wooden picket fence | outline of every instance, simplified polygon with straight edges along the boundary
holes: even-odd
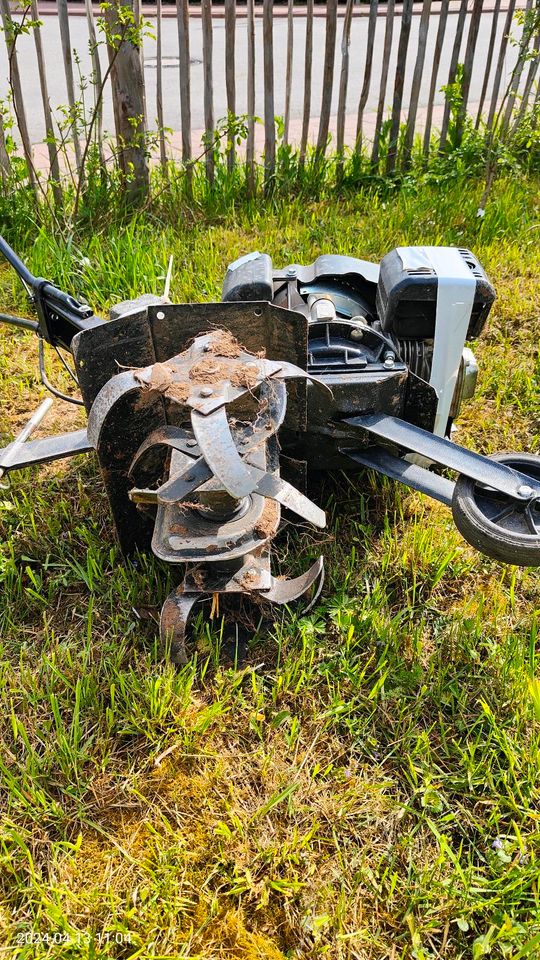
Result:
[[[202,31],[202,58],[205,143],[216,136],[215,85],[225,83],[228,118],[238,115],[239,92],[237,38],[242,29],[247,39],[247,63],[243,64],[242,102],[247,104],[246,139],[240,148],[234,137],[226,137],[227,161],[230,171],[241,157],[252,190],[256,181],[256,165],[263,160],[265,183],[271,182],[276,170],[277,145],[291,143],[291,100],[294,80],[293,61],[303,63],[301,123],[295,145],[303,163],[311,144],[318,156],[337,152],[338,166],[347,148],[368,154],[374,169],[389,173],[410,163],[416,135],[421,131],[424,156],[428,157],[436,139],[441,150],[446,143],[452,119],[454,139],[462,134],[467,114],[490,130],[496,126],[498,132],[512,129],[539,100],[540,30],[523,28],[517,48],[510,40],[517,0],[493,0],[487,14],[482,0],[425,0],[421,3],[372,0],[361,8],[355,0],[327,0],[324,10],[310,0],[300,9],[290,0],[285,11],[278,14],[272,0],[248,0],[240,9],[235,0],[224,0],[219,9],[209,0],[202,0],[196,10],[185,0],[177,0],[175,9],[157,0],[155,24],[156,42],[156,103],[148,104],[142,45],[125,38],[116,49],[109,41],[107,71],[100,62],[96,24],[98,9],[85,0],[85,12],[97,95],[91,137],[101,145],[103,134],[103,100],[112,98],[119,159],[134,185],[143,192],[148,189],[148,158],[144,138],[148,114],[157,116],[159,148],[158,160],[166,171],[171,155],[164,127],[163,80],[163,20],[175,16],[178,41],[178,89],[181,123],[181,161],[189,171],[195,155],[192,122],[192,65],[190,61],[190,41],[195,17],[199,18]],[[10,7],[10,0],[0,0],[0,8],[10,68],[10,87],[18,132],[33,184],[36,179],[27,121],[28,110],[37,107],[24,102],[17,46],[12,24],[21,18]],[[77,126],[77,96],[67,0],[56,0],[68,102],[73,114],[70,142],[76,168],[83,170],[88,147]],[[32,27],[48,145],[50,177],[58,192],[62,178],[47,81],[47,57],[40,25]],[[274,38],[276,15],[286,18],[286,71],[283,102],[277,102],[275,77]],[[360,92],[349,90],[352,23],[359,16],[368,17],[365,49],[353,49],[355,60],[364,63]],[[256,148],[256,67],[262,62],[264,79],[264,147]],[[218,75],[212,49],[217,14],[222,18],[225,34],[225,76]],[[437,91],[459,79],[461,97],[455,117],[449,100],[434,114]],[[120,23],[115,6],[129,7],[137,26],[141,17],[141,0],[116,0],[105,16],[112,32]],[[490,17],[487,56],[483,50],[482,81],[472,88],[473,69],[478,79],[479,31],[482,15]],[[325,17],[324,51],[314,50],[314,17]],[[322,61],[322,98],[315,104],[313,93],[314,67]],[[6,177],[10,162],[0,121],[0,172]],[[208,181],[215,179],[215,153],[208,149],[204,159]],[[419,123],[420,90],[429,78],[429,94]],[[377,106],[372,112],[369,137],[365,123],[369,94]],[[510,54],[515,60],[509,83],[503,80],[503,69]],[[28,0],[28,15],[39,20],[37,0]],[[537,0],[525,0],[524,15],[534,16]],[[305,39],[298,41],[297,19],[305,21]],[[256,41],[256,21],[262,17],[262,45]],[[411,38],[412,17],[419,17],[418,29]],[[356,126],[351,138],[351,99]],[[333,93],[338,95],[337,110],[332,116]],[[428,61],[428,33],[434,43]],[[278,139],[275,116],[282,117]],[[443,48],[446,52],[446,69],[441,68]],[[374,43],[377,23],[381,42]],[[397,60],[391,71],[392,51]],[[319,122],[314,135],[313,120]]]

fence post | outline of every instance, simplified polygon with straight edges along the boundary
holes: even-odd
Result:
[[[306,33],[305,52],[304,75],[304,95],[301,139],[299,160],[301,167],[305,162],[310,120],[311,102],[312,66],[313,42],[313,12],[314,0],[307,0],[306,19]]]
[[[403,4],[401,26],[398,49],[393,101],[391,127],[386,167],[386,173],[388,174],[394,171],[396,164],[403,95],[405,72],[411,25],[413,0],[404,0]]]
[[[49,157],[50,175],[54,201],[57,207],[62,206],[63,196],[60,180],[60,171],[58,157],[58,150],[54,138],[54,130],[46,78],[45,61],[42,42],[37,0],[31,2],[32,18],[36,24],[33,30],[40,85],[45,122],[46,138]]]
[[[501,0],[495,0],[488,50],[482,87],[475,125],[475,129],[478,129],[482,117],[482,113],[485,101],[492,63],[501,3]]]
[[[376,124],[371,159],[372,165],[375,169],[378,165],[379,157],[380,140],[385,102],[389,68],[389,64],[392,45],[395,7],[395,0],[388,0],[387,7],[385,30],[382,67],[376,120]]]
[[[358,106],[356,137],[356,150],[360,154],[362,144],[363,124],[363,117],[365,106],[367,102],[371,80],[374,46],[374,40],[377,17],[378,0],[371,0],[369,17],[366,56],[363,83]]]
[[[235,65],[236,15],[236,0],[225,0],[225,60],[227,107],[229,115],[236,116],[236,88]],[[229,173],[233,171],[235,163],[235,141],[234,132],[229,125],[228,134],[227,164]]]
[[[462,98],[456,122],[456,139],[459,144],[462,139],[470,89],[471,79],[475,52],[483,4],[483,0],[474,0],[474,4],[469,26],[469,31],[463,66]]]
[[[61,38],[62,52],[65,72],[67,93],[71,116],[71,128],[77,171],[81,173],[81,162],[82,158],[78,130],[76,115],[76,104],[71,46],[67,0],[58,0],[57,4],[59,25]]]
[[[284,122],[283,131],[283,145],[288,144],[290,116],[290,105],[292,81],[293,53],[294,27],[294,4],[293,0],[288,0],[287,33],[286,77],[285,94]]]
[[[213,139],[215,131],[214,124],[213,93],[213,65],[212,61],[213,47],[211,0],[201,0],[202,31],[203,49],[204,93],[204,101],[206,164],[206,174],[209,184],[214,184],[214,160]]]
[[[462,0],[459,12],[458,19],[451,58],[447,85],[453,84],[455,80],[465,21],[468,5],[467,0]],[[447,96],[444,110],[439,143],[439,152],[443,151],[447,135],[450,117],[450,103]]]
[[[102,74],[98,48],[98,44],[92,4],[92,0],[85,0],[85,4],[89,37],[89,45],[93,71],[94,91],[94,107],[96,111],[96,142],[98,147],[101,165],[105,168],[105,160],[103,150],[103,96],[99,97],[102,84]]]
[[[353,7],[354,0],[347,0],[342,32],[341,51],[342,56],[341,65],[337,119],[336,146],[337,150],[337,181],[340,182],[343,176],[344,156],[344,136],[349,69],[349,59],[350,37]]]
[[[533,57],[530,62],[525,84],[517,117],[514,126],[518,125],[527,109],[533,85],[538,69],[540,61],[539,55],[540,47],[540,33],[535,34],[533,46]]]
[[[254,13],[254,0],[247,0],[247,99],[248,127],[246,147],[246,177],[248,197],[252,198],[255,193],[255,146],[254,142],[255,130],[255,40]]]
[[[508,92],[508,99],[501,127],[501,132],[505,132],[509,127],[523,69],[524,63],[524,58],[527,52],[530,39],[530,32],[527,31],[527,18],[531,10],[533,0],[527,0],[525,11],[524,27],[518,48],[518,59],[513,72]]]
[[[162,171],[165,177],[168,178],[168,171],[164,123],[163,100],[162,46],[162,0],[157,0],[156,16],[157,20],[156,25],[156,107],[160,150],[160,162]]]
[[[275,146],[274,83],[273,44],[273,0],[263,0],[263,35],[264,57],[264,83],[265,87],[264,100],[265,145],[264,174],[265,189],[269,191],[275,172]]]
[[[140,30],[142,17],[141,6],[141,0],[133,0],[133,9],[136,29]],[[144,82],[144,53],[142,39],[139,48],[139,54],[141,62],[141,68]],[[143,81],[143,91],[144,119],[145,127],[147,127],[146,93],[146,89]]]
[[[120,7],[127,7],[133,18],[133,0],[116,0],[105,12],[109,33],[107,46],[111,71],[111,83],[113,100],[116,106],[114,111],[117,128],[117,139],[119,164],[123,174],[127,199],[132,203],[148,195],[149,185],[149,177],[145,139],[144,104],[144,81],[139,48],[129,37],[130,32],[129,25],[123,24],[119,15]]]
[[[16,38],[13,32],[14,28],[11,16],[9,0],[0,0],[0,7],[8,57],[10,85],[12,89],[13,103],[17,125],[21,139],[28,172],[29,180],[34,192],[37,204],[38,196],[38,184],[33,162],[31,142],[28,131],[20,78],[16,45]]]
[[[403,164],[405,168],[409,166],[411,158],[415,132],[419,97],[424,65],[431,7],[431,0],[424,0],[420,19],[417,55],[414,70],[412,82],[408,115],[404,141],[403,156]]]
[[[423,144],[423,152],[426,160],[429,158],[434,100],[440,64],[441,55],[447,23],[449,6],[449,0],[442,0],[434,51],[429,93],[428,98]]]
[[[498,97],[504,62],[507,47],[514,13],[516,0],[509,0],[506,18],[501,39],[495,72],[487,123],[488,131],[492,128],[497,108]]]
[[[191,102],[190,79],[190,53],[189,30],[189,15],[188,0],[177,0],[177,22],[179,45],[179,71],[182,145],[182,161],[187,170],[188,182],[190,184],[192,171],[190,163],[192,154],[191,135]]]
[[[337,26],[337,0],[327,0],[326,9],[326,33],[323,75],[323,86],[319,128],[316,150],[318,160],[325,155],[327,145],[333,85],[335,53]]]
[[[5,137],[3,117],[1,110],[0,113],[0,174],[3,184],[11,174],[11,165],[6,146]]]

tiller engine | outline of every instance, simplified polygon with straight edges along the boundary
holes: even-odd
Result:
[[[530,566],[540,563],[540,458],[524,452],[484,457],[453,442],[450,431],[464,401],[473,395],[478,369],[467,342],[479,336],[496,295],[480,264],[467,249],[412,247],[394,249],[376,264],[345,256],[321,256],[310,266],[292,265],[276,271],[267,254],[251,253],[228,267],[221,303],[176,305],[150,294],[115,306],[107,323],[94,316],[92,310],[41,278],[35,278],[1,237],[0,250],[25,283],[38,320],[0,315],[0,320],[35,332],[39,339],[40,372],[44,385],[62,399],[85,404],[88,429],[37,440],[28,439],[51,403],[46,399],[19,436],[0,451],[0,473],[89,451],[97,454],[119,542],[125,554],[150,549],[165,562],[181,566],[182,581],[166,600],[161,613],[161,635],[176,661],[184,662],[186,623],[196,601],[215,594],[242,594],[285,605],[303,596],[305,607],[315,603],[324,581],[322,557],[297,579],[277,579],[271,573],[271,544],[278,531],[282,506],[298,519],[324,528],[325,512],[306,496],[304,481],[311,472],[373,469],[451,506],[457,528],[471,545],[499,561]],[[61,395],[46,378],[45,347],[48,343],[71,370],[64,353],[71,353],[81,400]],[[458,474],[455,481],[436,471],[441,467]]]

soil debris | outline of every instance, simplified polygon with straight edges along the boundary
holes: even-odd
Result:
[[[192,366],[189,373],[190,379],[197,383],[215,383],[229,378],[229,371],[227,365],[218,361],[213,357],[201,360]]]
[[[277,529],[279,518],[279,509],[276,501],[267,498],[260,517],[256,522],[254,526],[255,533],[262,538],[266,539],[274,535]]]
[[[231,382],[234,386],[246,388],[250,389],[256,386],[260,379],[258,367],[254,364],[249,363],[245,363],[237,366],[231,374],[230,377]]]
[[[188,385],[174,381],[175,369],[170,363],[162,362],[157,362],[152,365],[150,375],[143,375],[148,368],[133,370],[135,378],[142,388],[145,393],[152,394],[158,393],[165,396],[169,399],[182,403],[188,399],[190,391]]]
[[[257,584],[259,583],[259,573],[248,569],[243,574],[239,580],[239,585],[248,590],[253,588]]]
[[[165,396],[169,399],[182,403],[188,399],[190,392],[188,385],[180,383],[173,383],[165,390]]]
[[[174,371],[170,364],[162,362],[162,363],[157,362],[151,366],[149,375],[143,376],[147,368],[133,370],[135,378],[143,388],[149,391],[165,392],[172,382]]]
[[[230,358],[237,358],[243,352],[247,352],[243,346],[239,342],[229,331],[222,330],[212,331],[212,341],[210,347],[210,352],[219,356]]]

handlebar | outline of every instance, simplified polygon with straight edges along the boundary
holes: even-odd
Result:
[[[35,277],[6,241],[0,235],[0,252],[16,272],[27,289],[30,301],[35,308],[38,318],[37,323],[21,318],[0,314],[0,322],[4,322],[35,331],[44,340],[50,344],[70,350],[73,337],[77,333],[101,324],[102,320],[94,316],[92,309],[58,288],[43,278]]]

